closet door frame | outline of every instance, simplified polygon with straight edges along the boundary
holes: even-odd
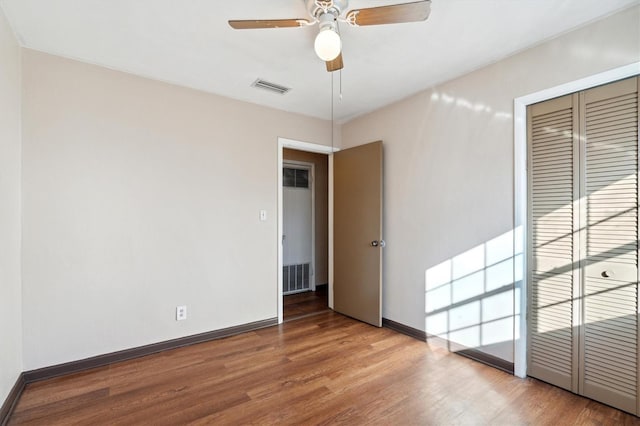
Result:
[[[514,262],[514,278],[516,289],[514,293],[514,301],[517,314],[514,318],[514,329],[516,337],[514,341],[514,374],[519,377],[527,378],[528,324],[526,313],[528,304],[528,281],[527,277],[528,265],[528,204],[527,149],[527,106],[547,100],[581,91],[589,88],[630,77],[640,75],[640,61],[631,64],[600,73],[564,84],[528,94],[514,99],[514,247],[514,257],[521,260]]]
[[[584,88],[567,95],[545,100],[536,106],[536,116],[544,115],[547,108],[551,110],[556,107],[557,101],[567,102],[568,97],[572,112],[573,132],[573,250],[572,256],[573,288],[573,324],[572,391],[581,394],[585,394],[585,344],[586,326],[584,322],[586,305],[583,299],[585,294],[586,274],[589,263],[587,247],[588,228],[587,157],[587,126],[586,103],[587,96],[600,96],[604,99],[623,95],[631,90],[635,91],[636,105],[640,107],[640,71],[631,76]],[[520,225],[524,232],[522,240],[523,256],[522,289],[521,295],[527,295],[524,306],[526,314],[524,325],[528,327],[532,308],[528,306],[531,296],[532,271],[535,266],[533,241],[528,241],[533,234],[534,218],[530,210],[533,206],[532,136],[531,114],[534,110],[525,105],[526,131],[526,156],[525,197],[524,216],[521,209],[523,183],[518,175],[519,167],[518,158],[523,152],[518,150],[517,137],[515,151],[515,214],[514,221],[518,226],[518,219],[526,218],[526,223]],[[640,282],[640,247],[636,246],[635,260],[636,299],[638,296],[638,282]],[[625,405],[625,411],[630,411],[636,414],[640,413],[640,397],[636,396],[634,405]],[[519,376],[522,372],[517,362],[521,346],[516,340],[515,355],[515,374]],[[636,321],[636,354],[640,354],[640,321]],[[636,138],[636,175],[640,169],[640,146]],[[525,339],[519,336],[526,342],[524,360],[529,354],[531,340],[528,332]],[[636,383],[640,383],[640,368],[635,367]],[[636,302],[635,315],[640,318],[640,303]],[[636,197],[636,219],[640,206],[640,197]],[[514,240],[514,255],[519,255],[517,241]],[[640,120],[636,124],[636,135],[640,135]],[[600,392],[597,388],[591,388],[590,392]],[[612,389],[603,392],[617,392]],[[541,374],[536,366],[536,374]],[[518,271],[514,270],[514,279]],[[611,393],[606,396],[611,400]],[[636,391],[636,395],[640,390],[640,386]],[[516,135],[520,129],[516,128]]]

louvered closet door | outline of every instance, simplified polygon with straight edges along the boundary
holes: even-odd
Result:
[[[574,235],[576,228],[574,201],[578,195],[575,183],[577,176],[577,142],[574,137],[578,124],[574,111],[577,104],[577,96],[570,95],[529,107],[528,117],[529,153],[529,233],[531,237],[529,249],[529,294],[528,373],[532,376],[569,390],[577,391],[577,335],[572,327],[574,310],[573,300],[578,280],[573,267],[574,251]]]
[[[640,79],[636,77],[534,105],[528,108],[529,160],[529,259],[529,375],[635,414],[640,414],[638,388],[640,383],[638,365],[639,344],[638,297],[638,189],[639,149],[638,89]]]
[[[637,413],[638,372],[637,367],[638,345],[638,78],[633,78],[586,91],[580,94],[581,132],[585,137],[584,185],[582,217],[586,219],[585,257],[582,262],[584,269],[584,317],[581,342],[582,363],[580,382],[580,393],[632,413]]]

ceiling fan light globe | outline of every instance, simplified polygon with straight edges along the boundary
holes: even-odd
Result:
[[[341,40],[339,35],[335,31],[330,28],[325,28],[320,30],[320,31],[316,37],[314,44],[315,51],[319,58],[326,62],[334,60],[341,52]]]

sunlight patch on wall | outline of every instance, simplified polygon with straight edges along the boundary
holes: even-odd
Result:
[[[448,340],[451,350],[470,348],[478,348],[510,342],[514,339],[514,283],[522,279],[522,254],[520,250],[514,257],[514,243],[517,248],[522,240],[522,232],[520,228],[516,231],[510,231],[425,270],[425,295],[426,317],[425,329],[428,336],[436,336]]]
[[[473,102],[465,98],[456,97],[443,92],[432,92],[430,99],[434,102],[440,102],[444,104],[454,105],[457,107],[463,108],[479,113],[491,114],[495,118],[507,120],[511,120],[513,116],[510,112],[494,111],[492,107],[481,102]]]

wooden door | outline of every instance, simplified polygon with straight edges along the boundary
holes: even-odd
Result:
[[[382,237],[382,188],[383,184],[382,165],[382,141],[338,151],[334,156],[334,275],[333,286],[335,311],[378,327],[382,325],[381,303],[382,299],[382,251],[384,244]]]

